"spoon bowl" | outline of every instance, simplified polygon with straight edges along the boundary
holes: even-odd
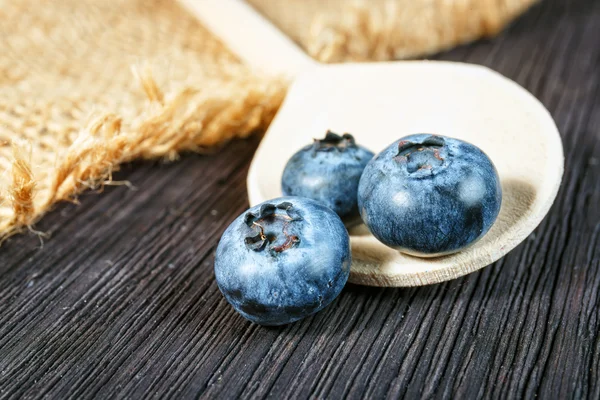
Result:
[[[284,102],[255,155],[248,177],[250,204],[256,204],[281,195],[281,175],[287,161],[297,150],[329,130],[352,133],[359,143],[377,152],[401,137],[415,133],[436,133],[468,141],[481,148],[493,160],[501,179],[503,202],[499,216],[489,232],[471,247],[451,255],[435,258],[420,258],[407,255],[387,247],[375,239],[363,225],[350,230],[353,258],[350,282],[378,286],[415,286],[435,283],[456,278],[486,266],[500,258],[526,238],[544,217],[556,196],[563,170],[562,146],[557,128],[545,108],[531,95],[515,83],[484,67],[456,63],[436,62],[393,62],[372,64],[349,64],[318,68],[299,76],[292,86]]]
[[[470,247],[452,255],[434,258],[418,258],[401,253],[379,243],[362,224],[350,230],[353,260],[349,282],[377,286],[419,286],[450,280],[480,269],[499,259],[525,239],[543,219],[555,199],[562,178],[564,161],[562,145],[556,125],[548,112],[538,100],[516,83],[485,67],[460,63],[419,61],[325,65],[318,65],[245,4],[234,0],[207,3],[200,0],[186,0],[189,7],[218,35],[247,61],[258,68],[295,77],[284,102],[255,154],[247,180],[250,204],[254,205],[269,199],[281,196],[281,176],[287,160],[300,148],[323,136],[327,130],[354,135],[358,143],[377,153],[395,140],[413,133],[434,133],[465,140],[481,148],[494,163],[500,176],[503,193],[503,203],[497,220],[485,236]],[[235,32],[236,20],[244,25],[243,35]],[[251,43],[260,43],[260,49],[253,51]],[[271,50],[270,56],[265,53],[265,47]],[[268,56],[278,61],[269,63]]]

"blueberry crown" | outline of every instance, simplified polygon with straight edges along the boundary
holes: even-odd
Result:
[[[410,174],[421,171],[431,171],[445,164],[445,160],[440,153],[445,147],[445,141],[443,137],[432,135],[419,142],[415,142],[408,140],[403,140],[398,143],[398,153],[394,157],[397,161],[406,163],[407,170]]]
[[[329,130],[326,134],[325,138],[321,139],[314,139],[313,149],[316,151],[331,151],[335,150],[342,151],[346,150],[348,148],[353,148],[357,147],[354,137],[350,133],[345,133],[341,136]]]
[[[297,245],[300,241],[299,236],[288,233],[289,223],[302,220],[301,216],[290,202],[283,202],[276,205],[270,203],[266,203],[261,206],[257,214],[250,212],[245,214],[244,221],[247,226],[256,230],[257,234],[253,236],[249,236],[245,238],[245,244],[248,249],[256,251],[261,251],[268,248],[272,254],[277,254]],[[265,232],[265,226],[276,221],[282,223],[282,233],[285,240],[280,244],[276,244],[278,239],[276,234]],[[277,213],[278,209],[285,213]]]

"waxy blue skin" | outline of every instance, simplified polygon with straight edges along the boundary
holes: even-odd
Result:
[[[491,160],[478,147],[460,140],[432,134],[418,134],[405,137],[393,143],[372,159],[365,169],[358,188],[358,203],[362,219],[375,237],[386,245],[406,253],[426,257],[438,256],[456,252],[477,241],[490,229],[500,210],[502,195],[499,177]]]
[[[253,322],[264,325],[281,325],[293,322],[319,311],[336,298],[343,288],[349,276],[351,257],[348,233],[341,220],[332,210],[313,200],[299,197],[284,197],[268,201],[251,208],[234,220],[224,233],[216,250],[215,267],[216,281],[221,291],[232,306],[243,316]]]
[[[321,202],[333,210],[342,218],[354,216],[358,217],[357,196],[357,191],[359,180],[366,165],[372,158],[374,153],[361,146],[356,145],[353,137],[347,133],[342,136],[329,132],[323,140],[317,140],[311,145],[306,146],[292,156],[286,165],[282,177],[282,193],[287,196],[302,196]]]

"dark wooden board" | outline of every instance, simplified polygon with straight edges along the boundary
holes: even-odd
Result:
[[[258,139],[234,142],[216,156],[188,155],[175,164],[145,163],[125,166],[119,177],[138,187],[135,191],[123,186],[106,188],[102,195],[84,194],[80,205],[62,204],[36,227],[53,234],[42,247],[33,233],[14,237],[0,248],[0,398],[200,398],[386,398],[600,398],[600,2],[593,0],[546,0],[496,39],[462,47],[435,58],[485,64],[524,85],[550,109],[562,133],[567,161],[564,182],[550,214],[526,241],[500,261],[480,271],[451,282],[414,289],[384,289],[349,285],[334,303],[316,316],[282,328],[263,328],[246,322],[229,307],[217,289],[212,268],[214,249],[223,230],[246,206],[245,175]]]

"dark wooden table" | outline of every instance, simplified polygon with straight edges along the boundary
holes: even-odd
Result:
[[[126,166],[118,178],[130,180],[139,190],[132,191],[126,187],[108,188],[102,195],[84,194],[79,205],[61,205],[36,228],[53,233],[41,249],[39,239],[30,233],[13,238],[0,248],[0,398],[59,398],[244,398],[269,396],[273,398],[397,398],[488,398],[600,398],[600,0],[546,0],[494,41],[484,41],[440,55],[439,59],[465,61],[487,65],[525,86],[547,106],[557,121],[565,145],[566,167],[563,185],[549,215],[526,241],[500,261],[476,273],[448,283],[413,289],[372,288],[349,285],[334,303],[315,316],[285,327],[266,329],[245,321],[227,304],[216,287],[212,266],[215,246],[227,224],[247,206],[245,183],[247,168],[259,139],[235,142],[215,156],[189,155],[172,165],[146,163]]]

